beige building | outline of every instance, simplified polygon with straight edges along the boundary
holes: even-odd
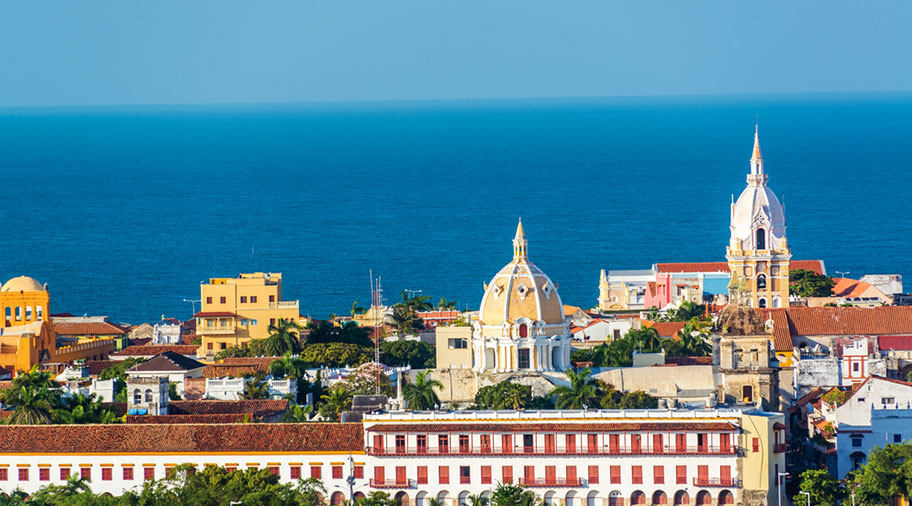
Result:
[[[195,315],[197,322],[197,333],[203,342],[197,355],[213,354],[230,346],[243,344],[251,339],[263,339],[269,336],[268,326],[280,320],[300,321],[299,301],[282,301],[282,273],[257,273],[241,273],[237,278],[211,278],[208,283],[201,284],[201,311]]]
[[[450,327],[440,326],[435,329],[436,337],[436,363],[438,369],[451,369],[470,368],[472,363],[472,350],[469,345],[472,337],[472,328],[467,326],[452,326]]]

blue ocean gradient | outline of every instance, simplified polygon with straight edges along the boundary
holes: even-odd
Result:
[[[138,323],[166,316],[189,317],[202,280],[256,270],[283,272],[285,299],[300,299],[304,315],[347,314],[353,300],[369,302],[369,270],[382,277],[388,301],[405,288],[457,300],[460,308],[478,308],[484,283],[510,259],[516,220],[522,215],[532,260],[558,284],[564,303],[589,307],[596,304],[599,270],[648,268],[655,262],[724,260],[731,198],[744,188],[757,114],[768,182],[786,206],[789,242],[795,259],[823,259],[830,274],[898,273],[911,280],[909,193],[912,186],[909,119],[912,115],[912,96],[906,94],[354,103],[0,110],[0,279],[26,274],[50,285],[53,312],[110,316],[115,321]]]

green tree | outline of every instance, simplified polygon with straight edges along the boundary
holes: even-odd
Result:
[[[62,398],[61,403],[62,407],[55,410],[54,418],[54,422],[60,424],[107,424],[117,422],[117,416],[111,410],[104,407],[103,403],[95,399],[94,394],[85,395],[81,393],[77,393],[67,398]]]
[[[312,322],[309,326],[309,332],[305,339],[305,346],[323,343],[343,343],[354,344],[365,347],[374,347],[373,341],[370,337],[370,328],[360,326],[355,322],[346,322],[338,326],[326,321],[321,322]]]
[[[490,506],[490,500],[486,497],[480,494],[474,494],[469,496],[468,495],[468,500],[469,506]]]
[[[693,323],[687,323],[678,333],[677,339],[664,339],[663,346],[666,352],[666,356],[677,357],[689,357],[710,356],[712,352],[712,347],[709,342],[710,334]]]
[[[540,506],[542,503],[535,493],[519,485],[501,483],[493,490],[490,501],[491,506]]]
[[[436,352],[435,347],[425,342],[400,339],[395,341],[385,341],[380,344],[381,358],[384,364],[391,367],[409,366],[419,369],[433,369],[436,365]]]
[[[29,372],[21,371],[13,380],[10,388],[0,392],[0,402],[9,406],[15,406],[13,413],[6,421],[10,424],[21,424],[30,425],[51,423],[56,408],[62,407],[60,391],[48,372],[39,370],[36,364]]]
[[[364,307],[360,306],[359,305],[359,301],[355,300],[352,304],[351,308],[351,312],[350,312],[352,319],[354,319],[356,315],[362,314],[366,311]]]
[[[308,366],[344,367],[349,366],[359,366],[371,360],[372,350],[368,348],[354,344],[346,343],[320,343],[318,344],[309,344],[304,347],[300,357]]]
[[[800,474],[800,482],[799,489],[810,494],[810,501],[813,506],[837,506],[846,496],[846,489],[842,482],[831,476],[829,472],[825,469],[809,469]],[[807,498],[801,494],[797,494],[791,498],[794,505],[799,505],[806,504]]]
[[[296,491],[299,496],[301,506],[322,506],[326,504],[324,498],[327,493],[325,485],[319,479],[313,478],[299,479],[296,487]]]
[[[262,399],[266,399],[270,398],[268,381],[267,383],[264,372],[259,371],[255,374],[247,377],[245,379],[243,392],[241,394],[241,399],[247,400]]]
[[[423,328],[423,323],[416,313],[422,311],[429,311],[434,307],[430,302],[430,296],[417,295],[413,297],[409,297],[407,291],[401,291],[402,300],[393,305],[391,319],[394,326],[403,335],[411,333],[415,330]]]
[[[683,301],[675,311],[671,321],[684,322],[688,322],[694,320],[702,320],[706,319],[706,306],[701,304],[697,304],[691,301]]]
[[[856,498],[861,505],[882,505],[891,504],[894,499],[901,497],[912,498],[912,444],[908,443],[886,445],[882,448],[876,448],[868,455],[866,464],[854,475]]]
[[[456,310],[456,302],[448,300],[446,297],[441,297],[437,304],[437,308],[441,310]]]
[[[347,391],[337,385],[330,389],[327,394],[323,395],[321,398],[322,403],[318,411],[321,416],[326,420],[331,421],[338,421],[341,413],[351,408],[352,395]]]
[[[430,410],[441,404],[440,401],[433,388],[442,389],[444,385],[439,381],[434,379],[428,379],[428,375],[429,371],[422,371],[416,373],[414,381],[403,386],[403,398],[407,401],[408,405],[411,409],[424,410]]]
[[[628,331],[624,339],[631,341],[630,346],[635,351],[639,353],[653,353],[662,350],[662,340],[655,328],[650,327],[648,328],[632,329]]]
[[[832,296],[834,283],[833,278],[809,270],[801,269],[794,269],[789,271],[790,295],[802,297],[827,297]]]
[[[126,381],[128,377],[126,371],[138,364],[144,362],[144,360],[137,358],[131,357],[124,360],[118,361],[111,365],[101,370],[99,374],[99,380],[108,380],[112,379]]]
[[[555,405],[558,409],[584,409],[584,407],[594,407],[598,405],[600,394],[598,386],[591,377],[591,371],[588,367],[576,372],[567,369],[566,374],[570,382],[570,386],[559,386],[553,389],[551,393],[556,398]]]
[[[265,346],[265,350],[269,356],[281,356],[289,352],[296,355],[301,349],[299,333],[303,328],[295,321],[288,319],[279,319],[268,326],[269,335],[266,339]]]
[[[533,401],[532,390],[530,386],[522,385],[505,380],[496,384],[481,387],[476,394],[474,400],[476,408],[481,409],[502,410],[511,409],[515,410],[522,409],[527,409],[532,407]]]
[[[375,491],[370,493],[367,497],[355,500],[355,506],[398,506],[398,502],[385,492]]]

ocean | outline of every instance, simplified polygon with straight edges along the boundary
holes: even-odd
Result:
[[[200,281],[252,271],[283,272],[283,298],[300,300],[302,313],[316,317],[348,313],[354,300],[370,303],[369,271],[382,277],[385,300],[394,302],[403,288],[456,301],[460,309],[478,307],[485,283],[510,259],[517,217],[523,217],[531,259],[555,281],[565,304],[595,306],[600,269],[648,269],[655,262],[724,261],[731,197],[744,189],[756,118],[770,186],[785,203],[789,241],[794,259],[823,259],[829,274],[897,273],[912,281],[909,204],[912,175],[910,132],[912,95],[885,94],[422,102],[180,106],[0,110],[0,279],[26,274],[50,285],[52,312],[110,316],[113,321],[139,323],[169,317],[189,318]]]

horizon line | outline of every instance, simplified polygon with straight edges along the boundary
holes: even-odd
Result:
[[[683,99],[709,99],[713,98],[728,99],[753,97],[758,98],[797,97],[820,98],[848,96],[893,96],[912,95],[912,90],[874,90],[870,91],[758,92],[730,93],[643,94],[617,95],[544,96],[512,97],[443,98],[381,99],[341,99],[289,101],[246,101],[228,102],[224,101],[198,102],[189,101],[183,102],[114,103],[86,104],[34,105],[0,105],[0,112],[98,109],[170,107],[266,106],[313,106],[382,105],[427,103],[494,102],[586,101],[636,99],[642,100]]]

